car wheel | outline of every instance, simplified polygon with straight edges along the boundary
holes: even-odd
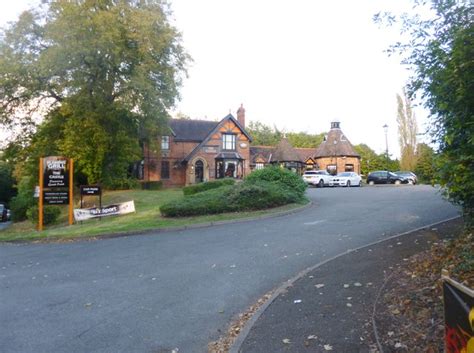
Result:
[[[358,187],[361,187],[362,185],[362,181],[359,181]]]
[[[414,181],[410,179],[408,180],[408,184],[413,185],[414,185]]]
[[[324,187],[324,181],[321,179],[319,182],[319,187],[322,188]]]
[[[346,186],[348,187],[352,186],[351,185],[350,181],[347,181]]]
[[[399,180],[395,180],[394,184],[396,185],[400,185],[401,183],[401,181]]]
[[[374,185],[374,181],[373,180],[369,181],[368,185],[369,184],[370,185]]]

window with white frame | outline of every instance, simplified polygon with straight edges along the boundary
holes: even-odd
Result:
[[[232,134],[223,134],[222,137],[223,146],[223,150],[235,150],[236,148],[236,135]]]
[[[264,163],[256,163],[255,165],[255,169],[257,170],[264,169]]]
[[[170,148],[170,137],[168,136],[162,136],[161,139],[161,149],[164,150],[169,150]]]

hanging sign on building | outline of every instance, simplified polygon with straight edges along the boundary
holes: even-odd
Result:
[[[50,157],[45,157],[43,162],[43,166],[44,170],[43,172],[44,188],[67,188],[69,185],[69,166],[68,159],[64,157],[56,156],[52,156]]]

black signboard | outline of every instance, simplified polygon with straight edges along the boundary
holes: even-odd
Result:
[[[57,205],[68,204],[69,202],[69,195],[68,191],[44,191],[43,194],[43,199],[46,204],[53,205]]]
[[[94,195],[98,196],[101,195],[101,187],[98,185],[84,185],[86,186],[81,186],[80,189],[81,195],[86,196]]]
[[[69,170],[68,159],[64,157],[53,156],[44,158],[44,168],[43,172],[44,188],[65,188],[69,186]]]

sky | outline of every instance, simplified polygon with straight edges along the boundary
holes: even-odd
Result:
[[[246,110],[246,121],[258,121],[285,131],[315,133],[328,132],[332,120],[340,120],[343,132],[353,144],[365,143],[380,154],[386,149],[383,125],[388,124],[388,150],[393,157],[400,157],[396,119],[397,113],[396,93],[400,94],[410,74],[406,67],[400,65],[401,57],[388,57],[384,50],[400,38],[398,30],[382,28],[372,22],[373,15],[380,11],[402,12],[411,10],[412,3],[408,0],[342,0],[326,1],[304,0],[283,1],[277,0],[170,0],[174,24],[182,34],[183,45],[193,59],[181,91],[181,97],[172,114],[181,113],[195,119],[220,120],[229,113],[235,114],[241,103]],[[39,1],[31,0],[1,2],[0,27],[16,19],[19,13]],[[415,111],[421,133],[425,131],[428,123],[426,111],[418,107]]]

